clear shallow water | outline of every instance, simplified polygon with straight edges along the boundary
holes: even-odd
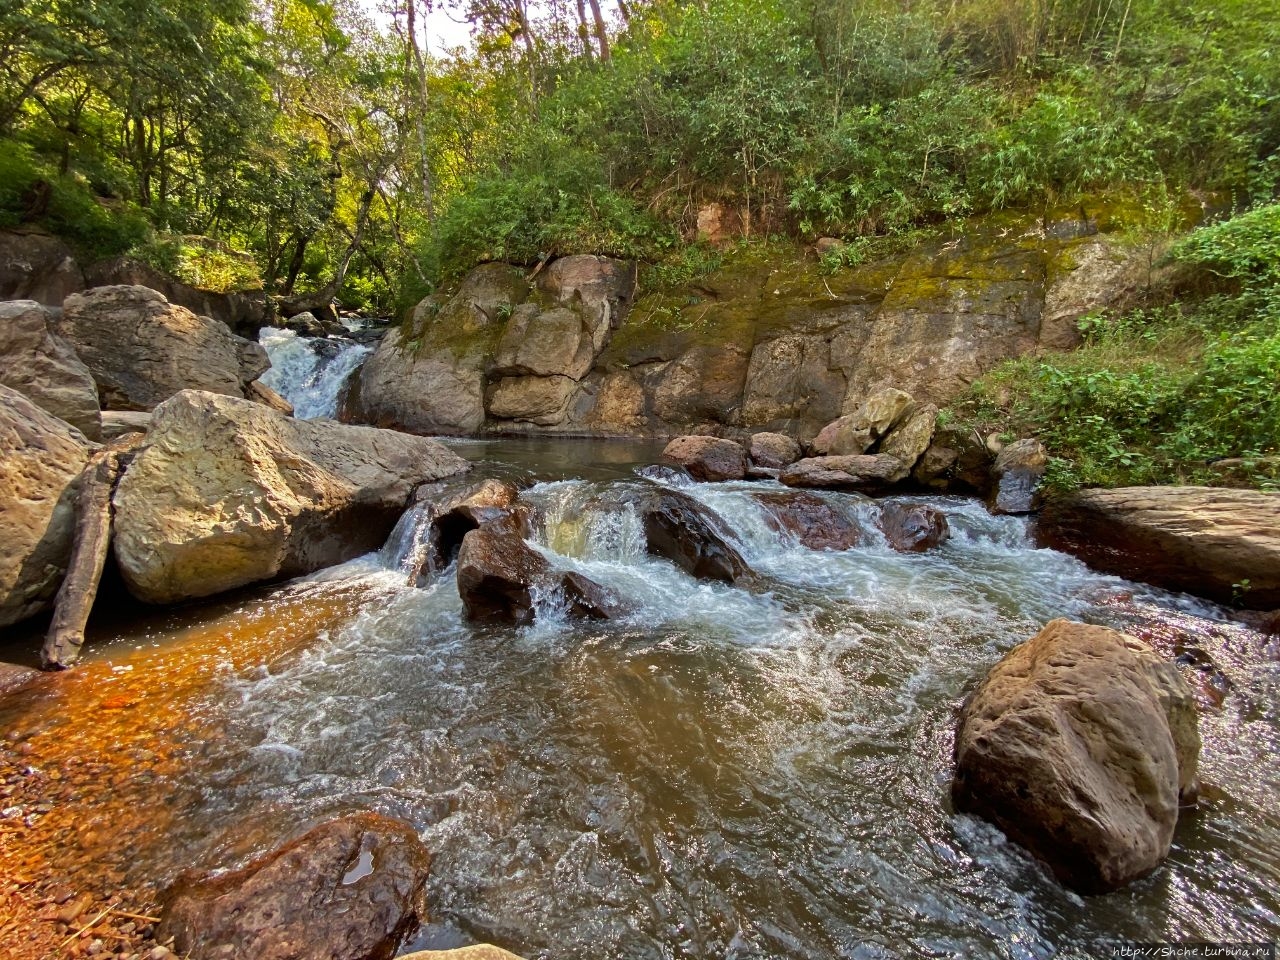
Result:
[[[631,479],[621,444],[603,480],[564,480],[564,446],[526,495],[545,519],[535,542],[558,567],[578,569],[617,590],[633,608],[627,618],[608,624],[569,624],[547,597],[539,622],[525,630],[465,624],[451,570],[426,589],[409,588],[395,547],[254,599],[210,624],[199,644],[175,645],[163,629],[145,637],[173,662],[198,645],[209,681],[176,686],[173,697],[198,742],[168,782],[165,843],[137,849],[133,876],[163,876],[227,846],[247,819],[264,839],[316,816],[370,808],[414,822],[432,853],[431,922],[411,948],[490,940],[531,958],[1093,957],[1110,940],[1274,939],[1280,929],[1280,719],[1278,666],[1260,655],[1263,638],[1225,622],[1214,608],[1092,573],[1068,556],[1033,548],[1022,520],[992,517],[970,500],[933,499],[950,517],[954,539],[930,555],[895,555],[867,524],[865,545],[844,553],[815,553],[771,532],[751,493],[774,485],[734,484],[685,488],[724,517],[769,588],[758,594],[696,581],[644,553],[636,519],[623,502]],[[1204,804],[1181,823],[1168,865],[1122,893],[1084,900],[1064,891],[992,828],[951,812],[947,800],[954,714],[965,693],[1003,653],[1057,615],[1137,629],[1153,622],[1192,632],[1234,686],[1221,708],[1202,715]],[[103,664],[140,646],[136,633],[96,650]],[[515,444],[512,470],[539,472],[525,445]],[[865,520],[871,508],[857,497],[829,498]],[[493,458],[503,445],[458,445]],[[242,644],[248,629],[267,639]]]

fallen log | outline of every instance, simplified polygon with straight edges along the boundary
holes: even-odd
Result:
[[[145,438],[143,434],[131,433],[117,438],[93,454],[79,477],[80,488],[76,500],[76,532],[67,573],[55,600],[55,612],[41,651],[41,667],[46,670],[67,669],[78,656],[84,640],[85,627],[96,596],[111,541],[112,497],[121,474]]]

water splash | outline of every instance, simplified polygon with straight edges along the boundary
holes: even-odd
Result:
[[[371,346],[343,340],[301,337],[293,330],[265,327],[260,330],[259,339],[269,356],[272,366],[261,378],[262,382],[294,405],[295,417],[301,419],[331,418],[336,415],[340,391],[350,375],[372,351]]]

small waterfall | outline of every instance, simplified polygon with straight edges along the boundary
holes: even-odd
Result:
[[[353,370],[372,352],[372,347],[340,339],[302,337],[292,330],[265,327],[260,330],[259,340],[268,353],[272,367],[261,379],[264,384],[279,393],[294,406],[296,417],[300,419],[331,418],[336,415],[340,390]]]

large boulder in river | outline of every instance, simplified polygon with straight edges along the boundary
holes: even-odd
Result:
[[[83,435],[60,419],[56,418],[19,393],[0,384],[0,627],[5,627],[49,608],[65,574],[74,536],[76,481],[93,448]]]
[[[924,552],[940,545],[950,537],[950,530],[945,514],[935,508],[919,502],[885,501],[881,506],[880,526],[890,546],[898,552]]]
[[[115,410],[149,410],[183,389],[199,390],[244,398],[247,386],[271,366],[263,347],[233,334],[226,325],[169,302],[158,292],[142,286],[107,286],[68,297],[56,331],[71,343],[96,380],[103,408]]]
[[[251,401],[186,390],[155,409],[147,445],[127,469],[115,493],[115,552],[128,587],[143,601],[163,603],[210,595],[259,581],[302,574],[352,558],[381,545],[419,484],[466,471],[469,464],[434,441],[399,433],[318,420],[299,422]]]
[[[425,889],[429,867],[428,852],[410,825],[374,813],[348,815],[325,823],[240,869],[207,875],[185,874],[165,893],[159,939],[173,938],[177,952],[207,960],[333,960],[389,960],[426,915]]]
[[[788,536],[803,546],[813,550],[844,551],[856,546],[862,541],[863,531],[847,511],[818,495],[800,491],[756,493],[755,499],[766,511],[765,522],[771,529]]]
[[[693,498],[672,489],[655,488],[645,494],[637,506],[641,517],[649,554],[666,558],[694,577],[748,586],[754,584],[755,574],[730,541],[731,534],[720,518]]]
[[[422,434],[461,435],[477,432],[485,419],[483,356],[474,352],[455,355],[444,350],[437,355],[427,351],[419,354],[416,342],[405,340],[403,330],[390,330],[373,353],[353,376],[351,392],[341,418]]]
[[[1089,564],[1103,571],[1216,600],[1262,610],[1280,607],[1280,494],[1245,490],[1199,487],[1135,487],[1107,490],[1087,489],[1046,505],[1037,528],[1044,544],[1076,555]]]
[[[52,312],[31,299],[0,303],[0,383],[25,395],[38,406],[75,427],[92,440],[99,439],[101,426],[97,387],[90,372],[69,343],[51,331]]]
[[[852,413],[841,417],[825,426],[811,443],[811,449],[817,456],[847,456],[864,454],[902,422],[917,407],[911,395],[893,388],[886,388],[873,393]]]
[[[1173,663],[1164,660],[1141,641],[1108,628],[1055,619],[1035,637],[1006,654],[964,704],[955,741],[955,777],[951,791],[956,808],[988,819],[1050,866],[1062,882],[1086,894],[1111,891],[1154,870],[1169,852],[1181,800],[1194,796],[1200,744],[1194,696]]]
[[[762,432],[751,435],[748,452],[752,467],[770,470],[780,470],[801,458],[802,451],[799,444],[793,439],[783,434],[768,432]]]
[[[685,436],[676,438],[669,442],[662,452],[663,461],[682,467],[697,480],[713,482],[744,479],[748,465],[747,452],[740,443],[730,440],[707,436]]]

